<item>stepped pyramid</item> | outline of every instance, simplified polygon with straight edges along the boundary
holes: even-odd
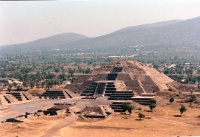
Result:
[[[10,91],[12,92],[8,92],[6,93],[0,94],[0,105],[3,105],[9,103],[14,103],[20,101],[32,100],[33,98],[34,97],[27,92],[25,91]]]
[[[90,74],[86,75],[82,75],[77,77],[73,84],[69,85],[68,84],[65,88],[79,94],[83,96],[109,96],[111,100],[115,100],[119,99],[128,100],[133,97],[134,94],[139,95],[146,93],[152,93],[155,91],[160,91],[167,90],[169,84],[174,82],[172,79],[163,74],[162,74],[153,68],[150,68],[141,63],[136,61],[125,60],[121,60],[119,61],[113,61],[99,68],[95,68]]]

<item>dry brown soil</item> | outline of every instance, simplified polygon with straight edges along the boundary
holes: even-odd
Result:
[[[175,102],[173,104],[169,104],[167,100],[158,99],[159,104],[157,106],[151,113],[148,107],[142,107],[141,106],[142,110],[134,110],[131,115],[119,114],[113,114],[105,119],[100,120],[84,119],[80,119],[80,117],[66,116],[41,116],[38,118],[34,117],[26,119],[25,122],[19,123],[4,123],[0,124],[0,137],[28,137],[40,137],[38,136],[47,137],[52,137],[50,136],[59,137],[97,137],[95,136],[104,137],[125,137],[129,136],[144,137],[158,137],[187,136],[200,136],[200,110],[199,106],[195,105],[191,108],[188,104],[183,104],[187,107],[187,111],[180,117],[179,109],[181,105]],[[138,120],[138,115],[139,111],[147,116],[142,120]],[[71,123],[67,121],[72,121],[72,117],[76,120]]]

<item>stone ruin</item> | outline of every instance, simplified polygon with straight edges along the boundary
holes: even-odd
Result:
[[[14,103],[19,101],[23,101],[32,100],[33,98],[33,96],[27,92],[25,91],[10,91],[12,92],[7,92],[4,94],[0,94],[0,104],[2,105],[10,103]]]
[[[42,111],[44,115],[49,115],[51,116],[56,115],[61,115],[62,114],[67,115],[65,114],[70,113],[70,107],[71,107],[75,104],[65,103],[55,103],[53,107],[49,108],[46,110],[44,110]]]
[[[61,99],[72,98],[73,97],[73,93],[68,92],[70,91],[64,90],[47,90],[47,91],[43,93],[40,97],[40,98],[49,99]]]
[[[148,104],[147,102],[155,95],[154,92],[159,91],[168,90],[168,86],[175,81],[165,75],[160,73],[156,70],[148,67],[139,62],[126,60],[119,61],[113,61],[99,68],[95,68],[90,74],[86,75],[81,75],[77,77],[75,81],[70,85],[68,85],[64,88],[80,95],[84,98],[93,99],[100,97],[108,97],[108,100],[132,100],[138,103],[144,104]],[[135,96],[143,96],[138,98]]]
[[[79,113],[82,115],[86,117],[87,118],[104,118],[108,116],[106,115],[110,114],[105,112],[108,112],[105,106],[87,106]]]

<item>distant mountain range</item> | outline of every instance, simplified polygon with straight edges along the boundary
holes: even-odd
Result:
[[[156,23],[136,26],[124,28],[109,34],[97,37],[91,38],[79,34],[71,33],[66,33],[53,36],[36,40],[37,41],[27,42],[27,43],[3,46],[0,47],[1,49],[14,48],[12,49],[21,48],[27,48],[27,47],[32,49],[45,48],[49,47],[50,48],[69,48],[73,47],[74,48],[78,47],[85,48],[113,47],[126,46],[133,46],[137,45],[148,46],[172,46],[177,47],[181,46],[188,47],[200,47],[200,17],[186,20],[175,20]]]

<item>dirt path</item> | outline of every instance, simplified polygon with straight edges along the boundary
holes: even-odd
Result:
[[[71,115],[69,116],[63,120],[58,122],[57,123],[57,124],[53,126],[50,130],[45,133],[42,137],[52,137],[58,134],[61,129],[68,126],[72,123],[73,123],[76,118],[76,116],[75,115]]]

